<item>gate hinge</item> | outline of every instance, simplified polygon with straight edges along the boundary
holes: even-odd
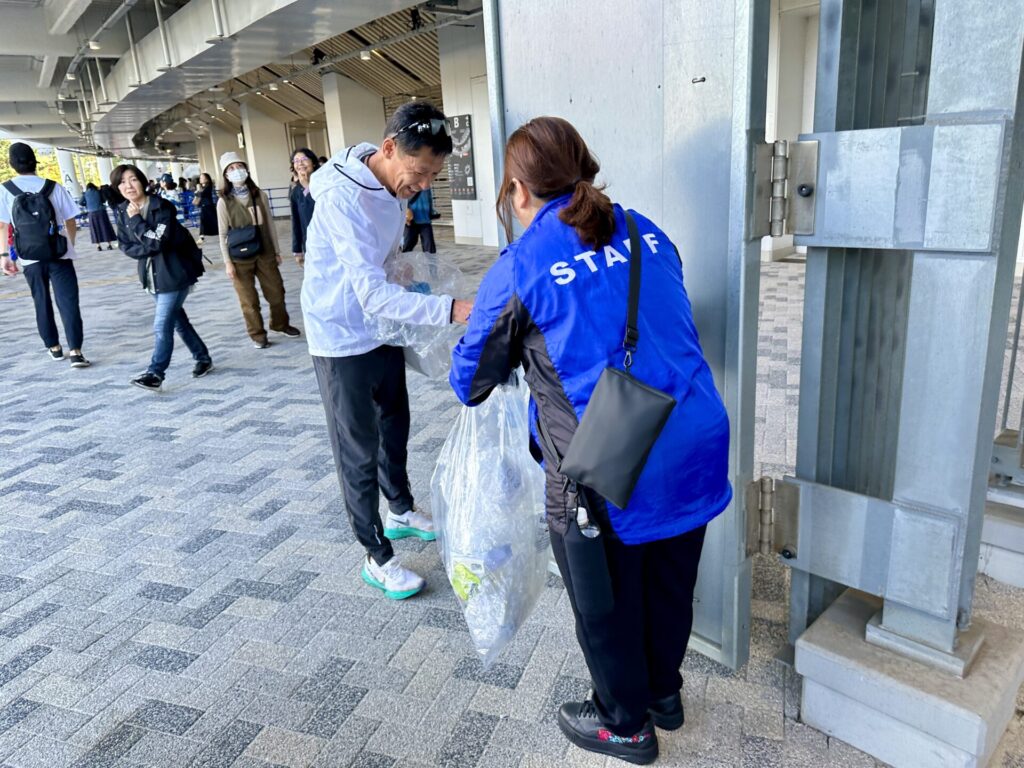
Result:
[[[785,234],[814,235],[814,198],[818,161],[818,141],[778,141],[754,146],[754,176],[753,207],[749,219],[750,237],[779,237]]]
[[[746,553],[748,557],[756,553],[767,554],[776,553],[787,559],[797,558],[799,541],[799,487],[785,479],[777,480],[764,476],[748,484],[746,491],[747,534]]]

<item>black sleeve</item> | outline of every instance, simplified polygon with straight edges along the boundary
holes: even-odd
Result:
[[[301,190],[301,186],[298,185],[290,191],[289,197],[291,213],[292,231],[292,254],[297,253],[304,252],[304,229],[297,198],[296,191]]]

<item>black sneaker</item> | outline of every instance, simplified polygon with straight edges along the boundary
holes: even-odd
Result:
[[[265,349],[271,346],[269,340],[257,340],[253,339],[253,347],[257,349]]]
[[[146,372],[130,380],[132,384],[141,388],[154,391],[160,389],[162,384],[163,379],[155,374],[150,372]]]
[[[657,737],[650,718],[638,732],[629,736],[620,736],[615,734],[602,724],[593,701],[588,700],[581,703],[575,702],[563,704],[559,710],[557,718],[559,727],[570,741],[582,749],[618,758],[631,763],[644,765],[652,762],[658,758],[658,746]]]
[[[301,336],[301,331],[294,327],[289,325],[285,329],[278,331],[274,331],[275,333],[279,333],[291,338],[296,338]]]
[[[56,349],[47,349],[47,352],[51,359],[56,361],[64,359],[64,354],[62,349],[59,345]]]
[[[195,378],[200,378],[208,374],[213,369],[213,365],[212,361],[202,361],[196,363],[191,374]]]
[[[77,354],[72,354],[69,358],[71,367],[76,368],[88,368],[91,364],[81,353]]]
[[[681,695],[678,693],[653,701],[650,705],[648,710],[656,727],[671,731],[676,730],[683,726],[685,718]]]

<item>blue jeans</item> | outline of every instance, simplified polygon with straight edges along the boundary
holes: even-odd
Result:
[[[174,332],[177,332],[197,362],[211,362],[208,349],[190,322],[183,308],[184,303],[189,293],[188,288],[180,291],[159,293],[154,295],[156,306],[153,325],[155,341],[155,347],[148,371],[163,379],[171,359],[174,343]]]

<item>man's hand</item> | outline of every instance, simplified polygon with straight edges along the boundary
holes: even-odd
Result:
[[[276,261],[278,265],[282,264],[283,259],[281,254],[279,252],[276,256]]]
[[[304,253],[300,252],[296,252],[298,253],[293,253],[293,256],[296,262],[299,266],[304,266]]]
[[[225,270],[227,275],[229,279],[234,280],[236,276],[235,268],[232,262],[228,261],[225,265]]]
[[[469,300],[464,300],[454,299],[452,306],[452,323],[467,324],[473,307],[473,302]]]
[[[19,269],[17,263],[12,260],[7,254],[0,256],[0,268],[7,275],[12,276],[18,273]]]

